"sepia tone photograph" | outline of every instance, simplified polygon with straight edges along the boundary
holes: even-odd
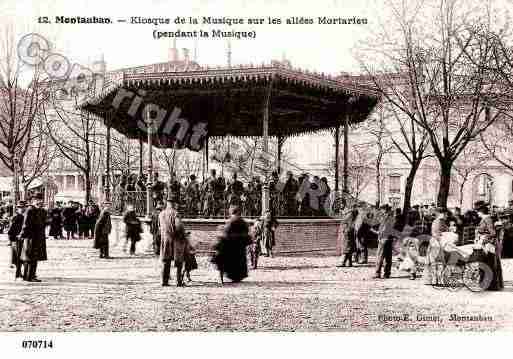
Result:
[[[484,333],[513,331],[513,3],[509,1],[418,0],[220,1],[58,1],[1,0],[0,13],[0,333],[25,335],[15,345],[28,351],[50,351],[56,345],[51,333],[292,333]]]

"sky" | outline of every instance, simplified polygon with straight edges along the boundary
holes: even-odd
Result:
[[[335,75],[345,72],[360,73],[358,62],[353,56],[355,47],[383,25],[390,26],[394,25],[386,22],[389,15],[385,1],[375,0],[294,0],[247,0],[231,1],[211,0],[171,1],[167,0],[133,1],[81,0],[68,1],[62,0],[0,0],[0,26],[7,24],[13,25],[18,38],[30,32],[36,32],[46,37],[55,44],[55,51],[65,56],[73,63],[89,66],[103,56],[109,70],[168,61],[172,39],[155,40],[152,35],[155,26],[150,24],[75,25],[37,24],[38,17],[48,16],[53,23],[55,16],[90,16],[120,18],[129,18],[133,16],[174,18],[178,16],[189,17],[265,17],[270,16],[284,19],[292,16],[317,18],[317,16],[366,18],[368,23],[364,25],[298,25],[216,26],[160,25],[159,29],[165,31],[208,29],[217,28],[224,30],[256,30],[256,39],[231,40],[232,64],[259,64],[287,58],[293,67]],[[197,61],[202,65],[227,65],[227,40],[201,39],[178,39],[177,48],[189,48],[192,54],[196,46],[198,54]],[[289,142],[285,147],[293,150],[307,147],[312,150],[291,156],[303,165],[328,160],[333,151],[333,142],[331,138],[317,140],[301,137]],[[511,9],[513,3],[509,0],[496,0],[495,6]]]

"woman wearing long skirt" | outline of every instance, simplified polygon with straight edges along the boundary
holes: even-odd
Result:
[[[111,232],[112,226],[110,212],[110,203],[105,203],[104,208],[100,214],[99,218],[95,225],[94,234],[94,248],[100,250],[99,257],[107,259],[110,258],[109,253],[109,236]]]
[[[483,274],[483,280],[485,284],[488,284],[487,289],[490,290],[500,290],[504,288],[504,286],[500,256],[500,250],[498,245],[497,236],[493,221],[489,213],[489,210],[487,206],[481,206],[478,210],[478,214],[481,219],[481,221],[477,229],[477,232],[479,236],[479,240],[483,246],[485,254],[484,258],[484,262],[491,271],[485,270]],[[487,278],[487,275],[491,276],[491,278]]]
[[[215,251],[212,261],[216,265],[220,275],[221,283],[224,284],[224,275],[234,282],[239,282],[248,276],[247,257],[247,246],[251,244],[248,224],[242,219],[240,207],[234,206],[229,209],[231,215],[230,219],[226,222],[218,241],[214,247]]]

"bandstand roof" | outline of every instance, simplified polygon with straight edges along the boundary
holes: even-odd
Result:
[[[107,73],[109,84],[101,94],[88,100],[81,105],[82,109],[106,119],[110,117],[111,127],[130,138],[142,138],[146,141],[146,134],[136,125],[141,119],[143,105],[150,103],[167,110],[169,116],[175,107],[181,110],[180,118],[186,119],[191,127],[200,122],[207,122],[208,137],[225,136],[261,136],[263,132],[263,112],[264,104],[269,92],[269,122],[268,135],[273,136],[291,136],[316,132],[333,128],[342,124],[347,114],[351,123],[357,123],[365,120],[376,104],[378,99],[376,94],[369,89],[352,84],[348,84],[326,75],[293,69],[280,63],[274,63],[270,65],[221,68],[202,68],[194,67],[185,71],[166,71],[154,66],[143,69],[128,69]],[[142,104],[132,117],[128,114],[134,98],[124,100],[116,110],[112,105],[115,97],[121,89],[136,93],[141,90],[145,91]],[[172,137],[164,135],[162,125],[151,142],[158,147],[174,147]]]

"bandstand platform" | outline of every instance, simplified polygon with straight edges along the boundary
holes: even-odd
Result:
[[[329,218],[279,218],[279,225],[276,230],[276,245],[273,250],[274,256],[341,256],[341,219]],[[190,240],[199,255],[209,255],[216,240],[216,236],[219,232],[219,227],[225,223],[226,219],[210,219],[198,218],[190,219],[184,218],[183,222],[187,232],[191,233]],[[121,216],[112,216],[113,229],[110,239],[112,243],[119,243],[124,241],[124,226]],[[149,251],[151,247],[151,239],[148,222],[142,217],[144,231],[139,251]],[[253,219],[247,219],[248,224],[253,224]]]

